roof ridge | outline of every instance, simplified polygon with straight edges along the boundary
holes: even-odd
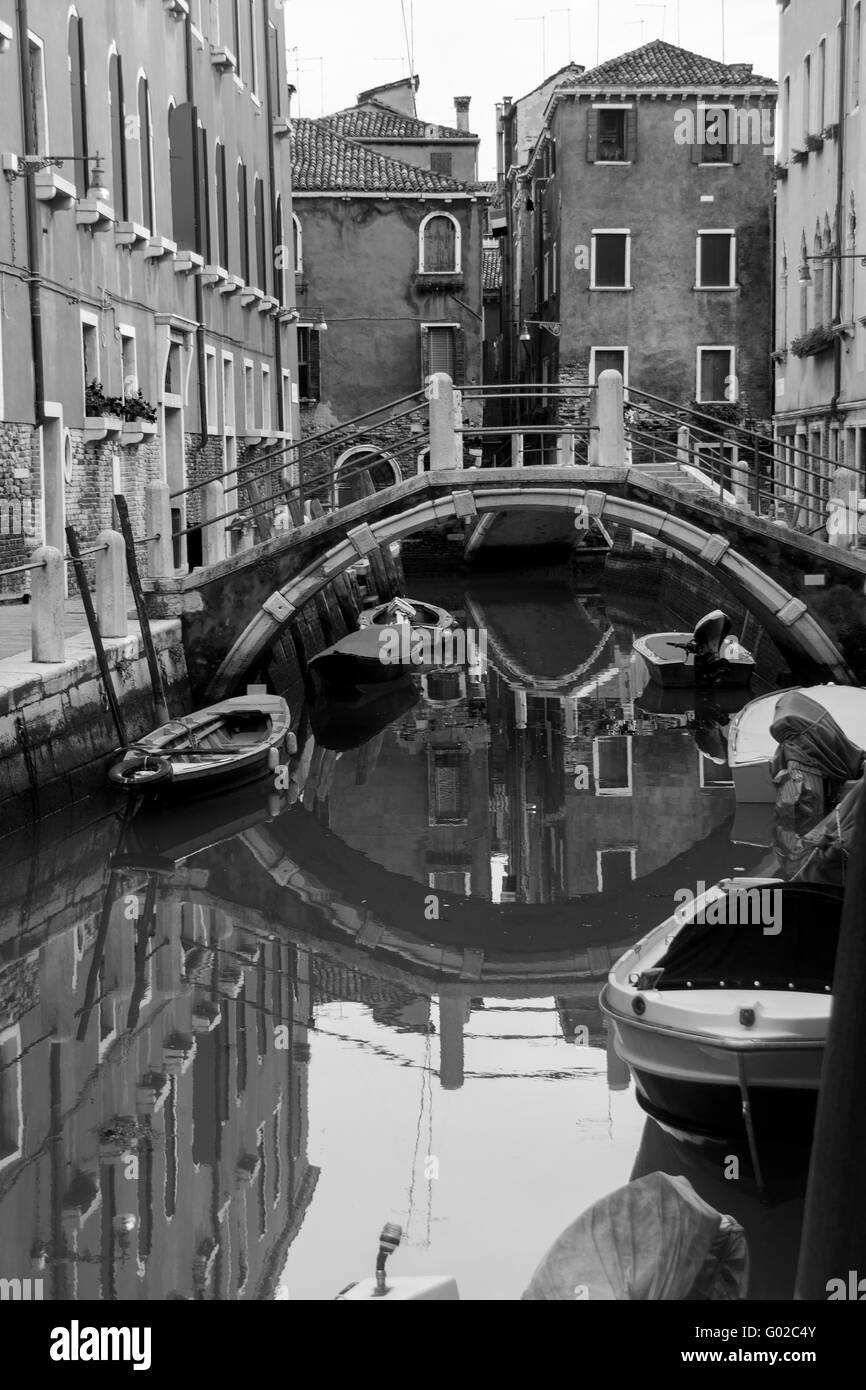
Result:
[[[308,175],[304,171],[313,165],[313,186],[308,191],[394,191],[461,193],[472,192],[471,186],[455,179],[372,150],[361,140],[343,135],[327,123],[327,118],[296,118],[293,124],[292,145],[293,186],[302,193]],[[307,133],[319,135],[324,143],[331,142],[332,150],[310,151],[312,158],[299,159],[297,136]],[[340,161],[341,146],[355,157],[350,170],[344,171]],[[376,186],[355,188],[348,186],[353,183],[365,184],[371,182]],[[326,157],[336,153],[336,171],[331,168],[333,160]],[[314,170],[320,165],[318,175]],[[389,174],[393,181],[388,183]]]
[[[775,79],[763,77],[754,73],[752,64],[743,62],[729,63],[686,49],[667,40],[657,38],[588,69],[565,85],[576,87],[604,85],[605,79],[612,78],[612,85],[620,82],[648,86],[678,85],[691,82],[697,85],[730,82],[736,85],[777,85]],[[653,59],[663,58],[663,67],[654,74],[651,70]],[[664,60],[679,71],[663,74]],[[695,69],[691,73],[682,71],[689,68]],[[642,64],[647,69],[640,72]]]

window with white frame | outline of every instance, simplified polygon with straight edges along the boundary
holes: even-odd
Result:
[[[48,130],[47,97],[45,74],[44,49],[42,40],[28,31],[28,61],[30,73],[30,104],[27,116],[34,152],[43,155],[48,153]]]
[[[630,735],[599,736],[593,740],[593,777],[596,796],[610,796],[627,797],[632,795],[633,756],[632,751],[632,739]]]
[[[303,233],[301,224],[297,215],[293,214],[292,218],[293,228],[293,237],[294,267],[295,273],[303,273]]]
[[[734,134],[736,127],[735,111],[730,107],[698,103],[698,116],[700,139],[696,147],[697,161],[702,164],[728,164],[733,162]]]
[[[701,230],[697,235],[696,286],[702,289],[727,289],[736,287],[736,237],[733,230]]]
[[[613,892],[629,885],[636,879],[636,847],[602,849],[596,850],[596,868],[598,892]]]
[[[851,110],[858,108],[860,101],[861,74],[862,18],[862,10],[861,3],[856,3],[852,12],[851,29]]]
[[[245,359],[243,364],[244,382],[244,422],[246,430],[252,430],[255,426],[255,396],[254,365],[251,360]]]
[[[134,327],[119,324],[118,329],[120,339],[122,394],[124,400],[137,394],[139,387],[137,369],[136,337]]]
[[[216,349],[206,346],[205,354],[206,409],[209,435],[218,433],[217,386],[217,368]]]
[[[816,117],[816,133],[821,134],[827,123],[825,119],[827,74],[827,49],[826,38],[822,37],[819,42],[817,52],[815,101]]]
[[[456,328],[454,324],[435,325],[422,325],[422,347],[424,359],[423,374],[425,378],[436,373],[445,373],[454,380],[456,365]]]
[[[811,53],[804,56],[802,72],[802,106],[801,115],[803,140],[811,132],[812,92]]]
[[[604,347],[591,347],[590,354],[590,366],[589,385],[597,385],[602,371],[613,370],[619,372],[623,379],[624,386],[628,386],[628,375],[629,353],[628,347],[624,346]]]
[[[282,409],[283,429],[291,438],[292,430],[292,407],[291,374],[289,370],[282,368],[281,381],[281,389]]]
[[[552,293],[555,295],[558,291],[558,244],[555,240],[552,245],[551,260]]]
[[[101,379],[100,369],[99,321],[97,316],[82,312],[81,317],[82,364],[83,376],[83,386],[85,390],[92,383],[99,383]]]
[[[257,0],[247,0],[248,18],[248,44],[249,64],[248,83],[253,96],[257,98],[259,77],[258,66],[258,37]]]
[[[543,301],[547,301],[551,293],[551,258],[550,251],[545,251],[543,259]]]
[[[272,428],[271,372],[269,367],[263,364],[261,370],[262,429],[267,432]]]
[[[24,1118],[22,1072],[22,1048],[20,1027],[16,1025],[0,1033],[0,1170],[18,1160],[22,1152],[24,1140]]]
[[[456,218],[449,213],[430,213],[423,219],[419,231],[419,273],[433,274],[458,273],[461,266],[461,228]]]
[[[223,427],[226,434],[234,434],[236,417],[235,406],[235,391],[234,362],[231,355],[224,353],[222,360]]]
[[[590,288],[594,290],[621,289],[631,289],[631,234],[629,229],[593,229],[591,243],[591,275]]]
[[[703,403],[722,403],[738,400],[735,365],[736,349],[732,346],[702,346],[697,349],[697,400]]]

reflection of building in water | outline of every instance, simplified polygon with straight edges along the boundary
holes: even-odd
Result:
[[[0,1251],[0,1277],[42,1277],[47,1299],[252,1299],[272,1296],[288,1248],[303,1218],[319,1173],[307,1163],[307,1078],[310,989],[307,952],[235,928],[229,915],[215,908],[160,904],[159,880],[126,873],[70,910],[57,905],[65,886],[70,902],[83,881],[69,857],[65,876],[32,888],[23,928],[0,942]]]

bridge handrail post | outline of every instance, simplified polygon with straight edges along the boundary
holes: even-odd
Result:
[[[168,482],[157,480],[145,484],[145,524],[147,535],[153,538],[147,542],[146,547],[150,579],[174,575],[170,490]]]
[[[34,663],[62,663],[65,659],[65,560],[56,547],[44,546],[36,550],[30,559],[39,567],[33,569],[31,583],[31,658]]]
[[[218,480],[211,480],[203,486],[201,497],[202,519],[202,564],[206,566],[219,563],[227,557],[227,535],[224,521],[220,521],[226,511],[224,485]]]
[[[606,370],[599,376],[596,394],[598,398],[598,463],[600,467],[623,467],[626,459],[625,439],[623,377],[616,370]]]
[[[575,462],[575,436],[573,432],[565,432],[557,436],[556,446],[557,450],[557,466],[573,466]]]
[[[461,437],[456,435],[455,426],[453,381],[447,373],[437,372],[430,376],[427,383],[427,396],[429,403],[430,445],[430,471],[453,470],[456,466],[458,441],[462,442]]]
[[[125,541],[120,532],[109,529],[101,532],[97,537],[95,545],[105,547],[97,553],[95,560],[95,605],[100,636],[112,638],[125,638],[128,634],[127,603],[127,573]]]

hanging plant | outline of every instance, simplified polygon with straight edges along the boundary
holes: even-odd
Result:
[[[790,350],[798,359],[818,355],[832,347],[837,336],[832,328],[820,327],[813,329],[790,343]]]

